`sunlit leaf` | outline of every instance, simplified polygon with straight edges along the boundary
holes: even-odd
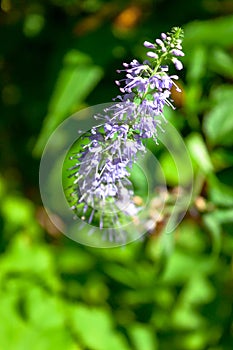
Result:
[[[134,345],[136,350],[155,350],[159,349],[157,340],[153,330],[152,330],[150,326],[148,326],[141,324],[133,324],[129,329],[129,334],[133,344]]]
[[[186,140],[186,144],[190,153],[191,157],[196,164],[202,171],[204,173],[209,173],[213,171],[213,167],[211,161],[206,145],[201,135],[197,133],[191,133]]]
[[[90,308],[80,305],[75,307],[72,311],[71,317],[72,321],[72,327],[84,346],[94,350],[118,350],[120,349],[125,350],[129,350],[128,346],[124,338],[114,330],[113,325],[113,321],[107,311],[102,309],[94,308]]]
[[[206,277],[200,274],[193,274],[190,280],[185,287],[182,292],[180,296],[180,300],[182,304],[190,305],[194,306],[196,305],[208,303],[212,301],[214,299],[215,295],[215,291],[214,287],[209,281]]]
[[[53,258],[49,251],[45,246],[33,244],[33,242],[25,235],[20,235],[12,241],[8,249],[8,253],[5,257],[1,257],[0,262],[0,277],[9,274],[33,274],[35,278],[41,281],[43,280],[48,286],[55,289],[59,288],[59,282],[57,277],[54,273]]]
[[[203,327],[206,323],[204,319],[201,315],[199,315],[197,311],[193,310],[190,306],[184,305],[180,303],[177,303],[176,307],[173,312],[171,318],[171,322],[173,326],[175,329],[184,330],[192,330]]]

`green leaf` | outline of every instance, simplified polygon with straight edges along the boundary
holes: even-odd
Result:
[[[134,103],[138,105],[141,103],[141,99],[137,97],[134,98]]]
[[[215,295],[215,290],[213,286],[208,280],[206,277],[198,273],[197,274],[193,274],[190,280],[182,291],[180,298],[181,304],[197,305],[202,304],[209,303],[214,299]]]
[[[72,273],[85,272],[92,269],[95,262],[92,256],[86,252],[82,249],[80,249],[77,247],[68,247],[65,249],[61,248],[56,250],[56,261],[57,261],[56,265],[59,270],[63,273]]]
[[[12,239],[10,246],[9,246],[7,255],[1,256],[0,263],[0,277],[3,277],[8,274],[25,274],[26,277],[28,274],[32,274],[38,279],[42,281],[51,288],[56,290],[60,288],[60,284],[57,277],[54,272],[53,258],[49,251],[47,247],[43,245],[36,245],[24,234],[22,234],[17,236],[13,241]]]
[[[193,253],[201,253],[205,251],[205,241],[203,238],[203,233],[200,229],[199,225],[195,222],[186,218],[186,220],[184,220],[180,223],[179,228],[179,234],[177,238],[177,245],[182,248],[182,249],[188,253],[190,252]]]
[[[211,154],[211,159],[217,171],[220,170],[233,166],[233,155],[230,149],[227,149],[223,147],[222,148],[218,148],[212,151]]]
[[[213,170],[212,162],[211,161],[210,156],[205,143],[201,135],[197,133],[191,133],[186,140],[186,144],[190,153],[191,158],[192,158],[195,163],[202,171],[205,174],[211,173]]]
[[[231,86],[223,85],[214,91],[212,95],[213,107],[210,112],[206,114],[204,121],[204,130],[207,137],[213,146],[217,144],[224,145],[233,145],[233,98],[232,100],[233,92],[233,87]]]
[[[136,350],[155,350],[159,349],[157,340],[154,333],[153,329],[150,328],[150,326],[141,324],[134,324],[129,328],[128,332],[130,336],[132,342]]]
[[[215,47],[210,54],[211,59],[210,62],[210,68],[215,72],[229,79],[229,78],[233,78],[233,59],[231,55],[230,55],[219,47]]]
[[[136,164],[134,164],[130,170],[130,180],[134,185],[134,189],[135,195],[138,195],[144,197],[144,196],[146,197],[148,193],[148,186],[147,179],[141,167]]]
[[[215,215],[212,215],[215,213],[209,213],[204,215],[203,215],[202,219],[207,229],[208,229],[212,239],[212,247],[213,253],[217,254],[220,252],[221,244],[221,227],[220,223],[217,219]]]
[[[185,52],[189,52],[194,46],[202,44],[206,47],[207,46],[217,45],[221,47],[231,47],[233,43],[233,16],[232,15],[228,16],[224,16],[214,19],[203,21],[195,21],[187,24],[184,28],[185,35],[183,44]]]
[[[72,306],[71,313],[71,320],[74,331],[80,339],[85,348],[89,348],[92,350],[118,350],[120,349],[125,350],[129,350],[128,346],[124,338],[114,330],[113,326],[113,322],[110,316],[106,310],[98,308],[90,308],[80,305],[79,305],[74,308]]]
[[[195,84],[200,81],[200,79],[204,76],[206,72],[207,58],[208,57],[206,48],[202,45],[198,45],[193,47],[193,48],[189,53],[189,60],[187,74],[187,80],[191,86],[192,85]]]
[[[69,331],[65,329],[64,318],[64,310],[55,298],[44,292],[40,287],[36,287],[32,284],[28,283],[27,288],[22,289],[22,283],[13,279],[5,283],[5,289],[2,293],[0,289],[0,316],[1,320],[0,329],[0,349],[17,350],[31,349],[40,350],[60,349],[75,350],[81,350],[77,343],[75,345]],[[25,314],[23,317],[19,311],[20,301],[25,307]]]
[[[208,333],[206,328],[202,326],[202,328],[197,330],[193,332],[189,332],[186,334],[180,336],[177,342],[178,344],[178,349],[187,350],[200,350],[207,349],[207,347],[211,338],[211,334]],[[210,331],[214,332],[211,330],[210,330]]]
[[[23,197],[18,196],[14,196],[8,195],[5,199],[1,204],[1,208],[2,214],[7,222],[8,222],[13,226],[24,226],[28,224],[34,220],[34,207],[32,202],[31,202],[27,199]]]
[[[179,176],[177,168],[174,160],[170,153],[166,152],[164,152],[161,157],[160,160],[160,164],[161,166],[166,179],[167,184],[172,185],[170,186],[175,186],[179,184]]]
[[[55,296],[49,294],[39,287],[32,287],[27,292],[26,308],[27,312],[27,317],[31,325],[33,325],[35,328],[48,331],[49,329],[60,328],[62,329],[64,327],[65,321],[64,307],[60,299]]]
[[[222,183],[215,177],[210,177],[206,180],[208,180],[208,192],[209,198],[214,204],[226,207],[232,207],[233,205],[233,189],[229,186],[226,185]]]
[[[92,64],[88,56],[76,50],[72,50],[67,53],[64,59],[64,65],[59,74],[57,82],[49,104],[47,116],[45,118],[41,133],[34,149],[34,153],[37,157],[40,155],[50,135],[60,123],[72,113],[72,108],[80,106],[80,105],[94,88],[101,78],[103,74],[101,68]]]
[[[186,91],[185,89],[186,94],[185,105],[185,109],[188,116],[188,121],[192,129],[196,130],[199,126],[199,121],[197,117],[197,113],[203,108],[200,101],[202,94],[202,87],[201,83],[197,82],[199,83],[190,84],[188,85]]]
[[[134,271],[130,269],[128,269],[128,267],[112,264],[108,264],[104,269],[107,275],[108,275],[115,280],[120,283],[122,283],[122,284],[133,288],[137,286],[138,284],[138,278]]]
[[[183,283],[190,279],[195,272],[200,274],[207,275],[213,271],[216,267],[215,265],[215,261],[210,257],[198,254],[191,254],[187,255],[186,252],[181,251],[180,249],[176,249],[176,250],[170,258],[167,265],[162,278],[162,281],[178,285]]]
[[[17,350],[16,346],[20,337],[24,330],[25,326],[23,321],[20,317],[16,310],[15,305],[17,298],[16,296],[8,293],[4,293],[0,292],[0,316],[1,320],[0,329],[0,347],[4,349],[14,350],[15,349]]]
[[[217,210],[213,213],[212,213],[215,218],[216,218],[218,222],[222,224],[227,223],[229,223],[233,222],[233,209],[221,209]]]
[[[172,313],[171,318],[171,322],[172,324],[175,329],[184,330],[195,330],[195,329],[203,327],[205,325],[205,321],[203,317],[199,315],[197,311],[193,310],[191,307],[185,306],[177,302],[176,307]]]

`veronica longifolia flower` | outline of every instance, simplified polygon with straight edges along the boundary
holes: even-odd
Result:
[[[125,76],[116,82],[120,89],[120,93],[115,100],[119,100],[114,105],[106,109],[103,114],[94,116],[103,122],[99,127],[93,127],[89,134],[85,137],[88,141],[80,152],[71,157],[76,163],[70,170],[74,171],[70,176],[74,178],[72,189],[72,209],[76,211],[90,223],[96,218],[101,229],[110,223],[115,226],[119,225],[122,215],[135,215],[139,209],[133,203],[133,193],[129,179],[130,169],[137,159],[138,155],[146,151],[142,140],[153,138],[157,142],[158,129],[162,129],[162,124],[165,120],[163,113],[164,105],[174,108],[170,99],[172,86],[178,91],[181,91],[174,81],[178,80],[178,75],[169,75],[168,63],[173,63],[177,70],[182,69],[182,63],[177,57],[183,57],[182,44],[183,31],[179,28],[173,28],[169,34],[162,33],[161,38],[157,38],[154,42],[145,41],[144,45],[148,50],[147,55],[148,59],[141,63],[135,59],[128,63],[123,63],[123,69],[117,71]]]

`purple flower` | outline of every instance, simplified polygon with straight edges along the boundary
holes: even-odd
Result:
[[[155,46],[155,45],[147,41],[145,41],[144,44],[145,47],[149,48],[153,48],[154,50]]]
[[[164,42],[160,39],[156,39],[156,43],[162,47],[164,47]]]
[[[172,49],[171,52],[172,55],[177,56],[184,56],[184,54],[181,50],[177,49]]]
[[[147,56],[151,58],[157,59],[158,57],[158,56],[155,52],[149,51],[148,53],[147,51]]]
[[[173,57],[172,60],[172,61],[174,64],[177,70],[182,70],[183,69],[183,65],[180,60],[176,59],[178,58]]]
[[[153,60],[147,60],[142,63],[135,59],[128,63],[123,63],[124,69],[116,71],[126,76],[122,79],[115,81],[121,92],[117,97],[118,102],[104,110],[104,114],[98,114],[94,117],[104,123],[97,127],[93,127],[87,137],[88,141],[81,152],[70,158],[77,162],[70,169],[73,173],[69,176],[74,178],[72,195],[73,201],[72,209],[80,208],[82,216],[89,214],[88,222],[91,223],[96,214],[101,211],[99,218],[99,225],[101,229],[105,226],[105,222],[110,220],[113,225],[118,225],[120,219],[114,210],[122,212],[129,216],[135,215],[138,210],[132,202],[133,194],[129,178],[130,169],[137,159],[139,154],[146,151],[143,140],[151,138],[158,144],[158,131],[163,130],[162,125],[165,119],[163,113],[164,105],[174,108],[171,99],[171,89],[174,85],[176,90],[181,91],[174,81],[179,78],[175,75],[169,75],[168,66],[163,64],[170,60],[178,70],[183,68],[181,61],[176,58],[184,56],[181,43],[182,33],[181,28],[173,28],[171,33],[162,33],[160,38],[153,43],[145,40],[144,45],[149,50],[146,55]],[[113,210],[113,215],[108,214],[106,208]],[[111,236],[115,235],[111,231]]]
[[[167,39],[167,35],[165,33],[161,33],[161,37],[164,41],[165,40]]]

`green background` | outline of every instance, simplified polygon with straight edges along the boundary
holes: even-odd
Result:
[[[72,0],[26,1],[2,0],[0,18],[0,81],[1,97],[0,139],[1,143],[0,198],[0,350],[48,350],[52,349],[85,350],[231,350],[233,330],[232,310],[233,280],[233,191],[232,187],[233,165],[233,2],[228,0],[164,1],[139,0],[135,1]],[[194,171],[194,193],[191,205],[183,221],[171,235],[163,234],[163,221],[150,236],[124,247],[109,249],[96,249],[80,245],[68,239],[56,229],[47,216],[41,203],[38,181],[38,172],[41,153],[51,132],[71,114],[88,106],[111,101],[118,93],[114,80],[119,79],[116,70],[133,58],[142,59],[146,53],[142,45],[144,40],[154,40],[162,32],[168,31],[175,25],[185,29],[183,69],[179,82],[183,93],[173,96],[177,110],[166,115],[183,137],[192,160]],[[177,184],[177,178],[171,158],[161,152],[161,164],[171,191]]]

